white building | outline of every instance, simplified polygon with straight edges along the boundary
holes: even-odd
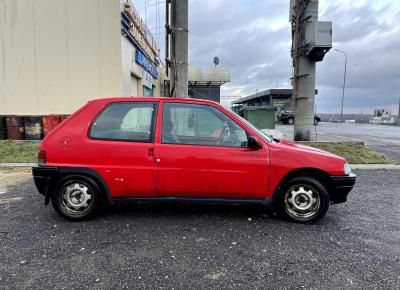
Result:
[[[127,2],[121,3],[117,0],[3,0],[0,3],[0,115],[34,115],[69,114],[91,99],[112,96],[160,95],[161,74],[157,71],[159,52],[152,38],[146,33],[147,29],[133,7]]]

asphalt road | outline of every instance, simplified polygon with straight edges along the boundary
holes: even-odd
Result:
[[[13,190],[0,195],[0,289],[36,288],[51,289],[116,288],[166,288],[173,289],[208,288],[232,288],[236,289],[263,288],[275,289],[292,288],[320,289],[324,288],[393,289],[400,288],[400,202],[399,187],[400,171],[359,171],[357,184],[346,204],[332,206],[325,219],[314,225],[301,225],[285,222],[270,215],[258,207],[226,206],[158,205],[139,205],[119,206],[88,222],[70,223],[58,217],[51,207],[44,207],[42,197],[36,191],[31,181]]]
[[[322,122],[317,127],[318,141],[363,141],[367,147],[387,155],[396,160],[400,160],[400,127],[383,125],[369,124],[357,124],[335,123]],[[283,125],[278,125],[277,128],[283,132],[288,139],[293,139],[293,126]]]

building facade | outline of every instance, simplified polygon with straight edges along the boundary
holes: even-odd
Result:
[[[246,107],[261,106],[271,106],[275,107],[278,111],[282,108],[289,107],[293,107],[292,99],[293,89],[268,89],[270,90],[265,90],[249,96],[232,101],[232,108],[235,112],[239,112],[242,108]],[[315,90],[315,94],[318,95],[318,90]]]
[[[24,0],[2,0],[0,7],[0,67],[0,115],[36,115],[69,114],[91,99],[113,96],[127,96],[160,95],[161,74],[158,68],[159,51],[156,44],[137,13],[129,1],[111,0],[42,0],[38,1]]]
[[[220,68],[200,68],[188,67],[188,97],[191,98],[211,100],[220,103],[221,99],[221,87],[224,83],[230,82],[230,72],[228,69]],[[169,96],[170,82],[169,77],[164,76],[164,86],[162,96]]]

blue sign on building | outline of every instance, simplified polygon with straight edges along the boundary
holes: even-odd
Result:
[[[147,58],[141,51],[137,50],[136,49],[135,57],[135,61],[144,69],[155,79],[158,79],[158,73],[156,67],[153,65],[151,63]]]

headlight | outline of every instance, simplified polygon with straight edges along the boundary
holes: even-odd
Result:
[[[350,175],[352,174],[352,170],[349,164],[347,163],[345,163],[344,166],[344,171],[345,175]]]

